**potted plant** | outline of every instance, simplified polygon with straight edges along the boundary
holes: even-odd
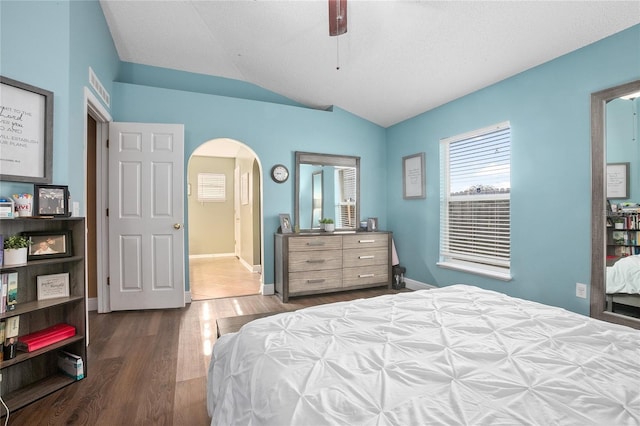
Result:
[[[333,232],[335,229],[335,227],[333,219],[329,218],[324,218],[320,220],[321,225],[321,229],[323,229],[328,232]]]
[[[30,239],[21,235],[13,235],[4,240],[4,265],[6,266],[23,264],[27,263],[27,249],[30,244]]]

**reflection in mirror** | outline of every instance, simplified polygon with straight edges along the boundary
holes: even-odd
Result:
[[[321,170],[312,173],[312,205],[311,224],[310,228],[314,228],[319,227],[320,221],[323,217],[323,171]]]
[[[321,217],[333,219],[337,230],[354,230],[358,227],[359,221],[358,201],[359,195],[359,157],[343,156],[301,152],[296,152],[295,221],[301,230],[319,230]]]
[[[638,109],[640,102],[640,80],[592,94],[592,220],[592,261],[591,316],[606,320],[640,328],[640,259],[640,150],[638,146],[640,139]]]

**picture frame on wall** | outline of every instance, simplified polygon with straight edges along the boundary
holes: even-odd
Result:
[[[630,162],[622,162],[620,163],[608,163],[606,166],[606,199],[626,199],[630,198],[629,191]]]
[[[27,253],[27,261],[38,260],[50,258],[69,257],[73,255],[72,247],[71,232],[67,230],[61,230],[59,231],[52,230],[48,231],[31,231],[22,233],[31,241]]]
[[[48,184],[52,179],[53,157],[53,115],[54,97],[53,92],[15,80],[0,75],[0,109],[3,113],[0,117],[0,143],[3,147],[0,151],[0,181],[39,183]]]
[[[63,185],[34,185],[33,211],[35,216],[43,216],[64,217],[69,216],[69,194],[68,187]]]
[[[421,199],[426,198],[425,165],[425,153],[419,153],[403,157],[403,199]]]

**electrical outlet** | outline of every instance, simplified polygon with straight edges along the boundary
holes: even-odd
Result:
[[[582,283],[576,283],[576,297],[586,299],[587,295],[587,285]]]

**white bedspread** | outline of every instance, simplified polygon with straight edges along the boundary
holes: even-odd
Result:
[[[640,425],[640,331],[596,320],[563,310],[464,285],[457,285],[434,290],[425,290],[308,308],[253,321],[236,333],[224,335],[215,343],[208,379],[208,409],[214,425],[423,425],[427,424],[510,425]]]
[[[606,293],[609,294],[619,293],[632,294],[640,294],[640,255],[634,255],[619,259],[613,266],[607,267],[606,278]]]

